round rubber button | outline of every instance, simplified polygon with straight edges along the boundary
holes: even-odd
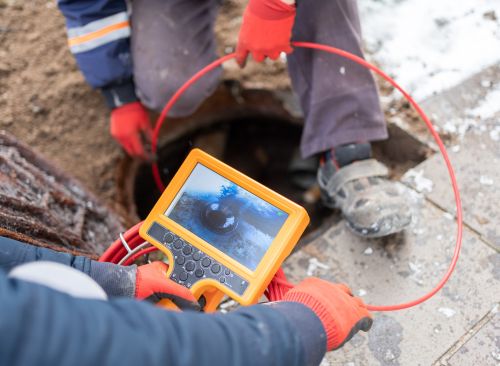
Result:
[[[181,239],[177,239],[174,243],[173,245],[175,249],[179,249],[182,248],[183,244],[183,241]]]
[[[201,263],[203,267],[209,267],[211,263],[211,259],[206,257],[202,260],[202,262]]]
[[[204,273],[204,270],[200,268],[195,271],[195,276],[199,278],[203,277]]]
[[[230,275],[231,273],[229,269],[225,269],[224,274],[226,275]]]
[[[222,267],[218,264],[216,263],[212,265],[211,270],[214,274],[216,274],[220,272],[221,268]]]
[[[164,238],[165,242],[168,243],[172,243],[174,239],[174,237],[171,233],[167,233]]]
[[[182,281],[186,281],[188,278],[188,274],[185,272],[181,272],[179,276],[179,279]]]
[[[185,269],[188,271],[193,271],[195,267],[195,263],[192,261],[188,261],[185,265]]]
[[[187,245],[182,249],[182,253],[185,255],[187,255],[191,254],[192,250],[192,247],[188,245]]]
[[[219,280],[221,283],[225,283],[226,281],[225,277],[220,277]]]
[[[175,261],[176,261],[177,264],[182,265],[185,263],[185,258],[182,256],[178,256]]]
[[[200,252],[194,252],[192,256],[193,260],[197,261],[201,259],[202,253]]]

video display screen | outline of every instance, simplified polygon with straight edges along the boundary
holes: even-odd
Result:
[[[252,271],[256,269],[259,263],[288,217],[287,213],[256,196],[201,164],[197,164],[181,189],[165,213],[165,215],[210,244],[228,255]]]

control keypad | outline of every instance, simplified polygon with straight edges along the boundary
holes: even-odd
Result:
[[[174,269],[170,276],[172,280],[189,288],[193,286],[199,280],[210,278],[214,279],[240,295],[242,296],[248,286],[248,282],[217,261],[172,232],[156,222],[154,222],[148,230],[148,235],[154,238],[161,243],[172,252],[174,259]]]

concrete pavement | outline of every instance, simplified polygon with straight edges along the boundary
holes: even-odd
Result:
[[[329,353],[322,364],[328,365],[500,365],[500,317],[498,313],[500,300],[500,192],[497,188],[500,183],[500,144],[496,132],[500,127],[500,114],[490,107],[485,118],[485,101],[500,83],[500,67],[494,65],[457,86],[424,102],[424,108],[447,138],[450,155],[455,168],[462,195],[465,227],[462,252],[455,272],[442,291],[421,306],[397,312],[376,313],[372,330],[366,334],[358,334],[341,350]],[[297,281],[309,274],[348,285],[369,304],[391,304],[412,300],[424,294],[436,285],[448,267],[454,248],[456,229],[454,203],[446,170],[441,155],[435,154],[406,173],[400,180],[408,198],[414,203],[414,218],[410,228],[400,235],[382,240],[363,240],[350,233],[343,221],[336,223],[320,237],[302,248],[287,260],[286,271],[291,280]],[[425,135],[415,136],[426,145],[434,146]]]

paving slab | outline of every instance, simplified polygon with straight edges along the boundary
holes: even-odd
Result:
[[[285,270],[292,281],[297,282],[304,277],[312,275],[336,282],[345,282],[369,304],[392,304],[414,299],[430,290],[439,280],[446,270],[453,252],[455,223],[447,214],[408,188],[408,198],[415,203],[414,219],[411,226],[404,234],[379,240],[364,240],[353,235],[346,227],[344,221],[337,223],[323,235],[291,256],[286,263]],[[500,299],[500,255],[482,242],[477,234],[470,230],[465,230],[463,252],[455,272],[450,281],[435,297],[418,307],[398,312],[376,313],[373,328],[369,333],[358,334],[341,350],[329,353],[322,365],[429,365],[440,358],[457,340],[487,314]]]
[[[477,135],[473,133],[465,136],[461,143],[455,148],[449,148],[450,157],[454,167],[461,194],[464,214],[464,222],[471,228],[479,233],[484,240],[498,251],[500,251],[500,189],[500,142],[492,139],[485,133]],[[409,171],[403,176],[402,180],[423,193],[427,198],[440,207],[451,213],[455,213],[455,206],[448,175],[441,155],[437,154]]]
[[[479,331],[464,344],[450,357],[442,364],[449,365],[471,365],[492,366],[496,366],[500,365],[500,313],[497,306],[487,321],[479,330]]]
[[[500,63],[495,63],[466,79],[458,85],[431,96],[419,103],[422,108],[431,119],[436,129],[451,147],[458,148],[466,134],[479,133],[486,139],[500,140]],[[421,120],[415,121],[411,118],[407,118],[403,112],[388,117],[389,125],[393,124],[410,134],[421,143],[437,151],[437,146]],[[391,108],[392,98],[381,99],[387,108]]]
[[[487,96],[495,87],[500,81],[500,63],[498,63],[486,68],[470,77],[454,87],[432,96],[428,98],[421,103],[422,108],[429,114],[435,124],[443,130],[450,121],[463,119],[469,116],[467,111],[471,111],[483,102]],[[500,111],[500,104],[498,107]]]

